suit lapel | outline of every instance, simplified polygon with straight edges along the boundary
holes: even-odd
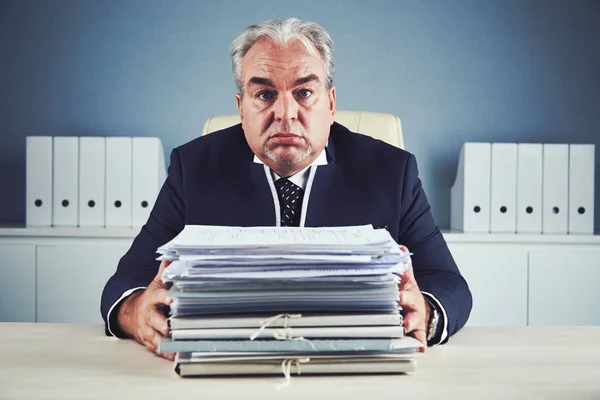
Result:
[[[222,147],[228,150],[218,154],[217,173],[208,185],[210,191],[203,193],[198,193],[198,202],[205,204],[195,212],[190,223],[213,225],[236,226],[274,226],[276,222],[275,206],[263,165],[254,163],[253,159],[254,155],[247,143],[240,123],[219,139],[224,141]],[[219,136],[223,133],[213,133]]]

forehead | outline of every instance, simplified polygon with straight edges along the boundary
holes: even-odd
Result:
[[[284,46],[278,44],[269,39],[262,39],[253,45],[243,58],[242,63],[242,73],[245,83],[252,77],[265,77],[280,79],[288,78],[292,79],[305,76],[313,73],[323,79],[324,73],[324,63],[319,53],[314,48],[311,52],[300,40],[293,41]]]

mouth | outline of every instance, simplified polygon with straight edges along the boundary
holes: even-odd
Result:
[[[287,132],[280,132],[273,135],[268,139],[276,144],[283,145],[296,145],[302,142],[303,138],[302,136]]]
[[[271,138],[285,138],[294,137],[301,138],[301,136],[293,133],[285,132],[280,132],[271,136]]]

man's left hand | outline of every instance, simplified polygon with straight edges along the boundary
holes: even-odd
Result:
[[[426,301],[417,284],[414,274],[412,264],[410,264],[404,273],[400,276],[401,282],[399,286],[400,292],[399,304],[403,310],[403,324],[407,334],[415,338],[427,346],[426,334],[427,330],[426,326],[429,320],[430,310],[428,302]],[[403,252],[408,252],[408,249],[404,246],[400,246]]]

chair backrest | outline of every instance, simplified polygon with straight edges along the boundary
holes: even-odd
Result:
[[[397,147],[404,149],[401,121],[397,116],[389,114],[361,111],[336,110],[335,121],[345,126],[351,131],[361,133],[386,142]],[[241,122],[238,114],[230,115],[216,116],[208,119],[204,126],[203,135],[235,125]]]

